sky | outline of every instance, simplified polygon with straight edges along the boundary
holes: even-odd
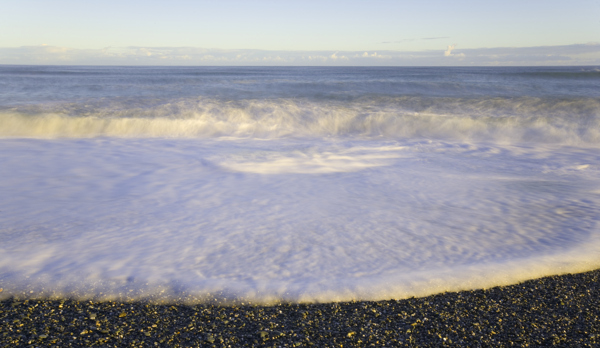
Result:
[[[187,0],[158,1],[154,0],[87,1],[61,0],[0,0],[0,64],[229,65],[600,65],[600,0],[559,1],[555,0],[451,1],[432,0],[410,1],[372,0],[368,1],[336,0],[244,0],[197,1]]]

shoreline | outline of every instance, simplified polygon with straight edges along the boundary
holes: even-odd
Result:
[[[125,302],[60,299],[39,299],[19,300],[12,298],[0,302],[0,346],[80,347],[85,346],[116,347],[126,346],[161,347],[193,346],[238,347],[287,347],[432,346],[567,346],[592,347],[600,345],[600,269],[589,272],[546,277],[527,281],[514,285],[467,291],[445,293],[419,298],[399,300],[303,304],[284,303],[272,306],[237,306],[165,304],[153,304],[143,301]]]

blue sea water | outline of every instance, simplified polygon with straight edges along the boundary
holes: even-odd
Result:
[[[329,301],[398,298],[513,283],[538,276],[588,270],[600,267],[600,67],[441,68],[255,67],[142,67],[0,66],[0,268],[1,296],[70,296],[86,298],[146,298],[161,301]]]

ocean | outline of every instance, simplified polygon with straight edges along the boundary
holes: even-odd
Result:
[[[548,275],[591,270],[600,266],[600,67],[403,68],[399,67],[160,67],[0,66],[0,299],[13,296],[230,303],[315,302],[394,299],[509,284]]]

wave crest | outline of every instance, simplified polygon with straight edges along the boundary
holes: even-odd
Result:
[[[459,140],[478,140],[508,142],[541,142],[574,144],[587,143],[600,143],[600,101],[595,99],[557,100],[550,101],[537,98],[496,98],[480,99],[403,97],[399,98],[374,98],[342,103],[338,101],[313,101],[289,99],[226,101],[206,99],[186,100],[149,106],[121,104],[91,105],[72,104],[32,109],[15,109],[0,112],[0,137],[67,138],[91,137],[147,137],[200,138],[228,136],[249,138],[312,137],[345,136],[404,138],[414,137]]]

